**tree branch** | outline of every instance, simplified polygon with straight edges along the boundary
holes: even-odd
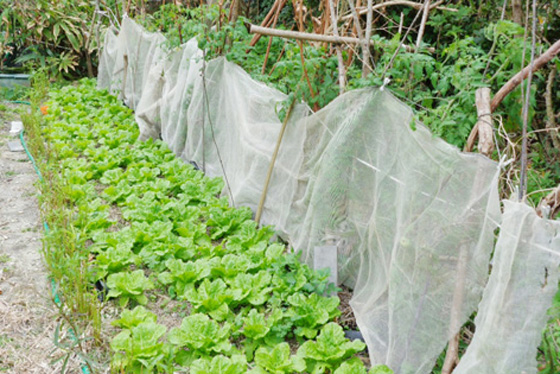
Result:
[[[283,38],[292,39],[312,41],[325,43],[342,44],[359,44],[363,42],[359,38],[343,36],[338,36],[319,34],[283,30],[264,27],[251,24],[246,24],[249,33],[271,36],[275,36]],[[409,52],[413,52],[415,48],[404,44],[402,46]],[[371,46],[376,44],[370,39],[367,43]],[[434,52],[434,48],[428,48],[427,51]]]
[[[494,112],[498,106],[508,94],[512,91],[528,77],[530,72],[534,72],[540,69],[556,56],[560,51],[560,40],[557,40],[551,47],[535,60],[531,68],[531,63],[509,80],[494,96],[491,102],[491,111]]]
[[[342,50],[340,45],[336,45],[336,50],[338,62],[339,84],[340,94],[344,93],[346,82],[346,77],[345,66],[343,61]],[[329,7],[331,15],[331,19],[333,30],[334,37],[338,38],[339,36],[336,11],[334,5],[334,0],[327,0]]]
[[[367,0],[367,12],[366,25],[365,38],[363,46],[363,62],[364,64],[362,70],[362,76],[366,77],[372,70],[370,66],[370,51],[367,42],[371,39],[373,18],[373,0]],[[356,13],[355,9],[353,9],[353,13]],[[358,18],[357,13],[355,17]]]
[[[554,80],[556,76],[556,68],[557,67],[553,66],[549,74],[547,82],[545,97],[547,118],[546,127],[550,132],[551,141],[554,148],[560,151],[560,138],[556,125],[552,97]]]
[[[406,0],[392,0],[383,3],[377,4],[372,6],[372,10],[377,10],[389,6],[397,6],[402,5],[409,6],[417,10],[421,10],[425,4]],[[458,12],[458,9],[439,6],[445,1],[441,0],[436,2],[430,6],[430,10],[434,9],[443,10],[454,12]],[[363,15],[368,12],[368,8],[367,7],[358,9],[358,15]],[[351,13],[350,15],[343,16],[340,20],[346,20],[352,17]]]
[[[423,13],[421,22],[417,38],[416,45],[416,51],[418,51],[420,47],[424,32],[426,23],[428,18],[430,7],[430,0],[425,0],[425,2],[423,8]]]

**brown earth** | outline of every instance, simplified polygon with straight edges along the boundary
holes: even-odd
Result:
[[[11,152],[7,143],[20,139],[10,134],[10,121],[17,118],[11,107],[0,113],[0,373],[26,374],[39,373],[61,373],[62,362],[52,363],[62,352],[55,352],[53,338],[58,318],[57,309],[52,301],[47,272],[41,255],[43,230],[37,200],[37,191],[34,185],[38,178],[31,163],[24,152]],[[71,361],[68,368],[76,365]]]

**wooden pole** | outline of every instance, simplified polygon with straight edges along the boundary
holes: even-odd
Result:
[[[428,18],[430,7],[430,0],[425,0],[425,2],[423,8],[423,13],[419,31],[418,34],[416,44],[416,51],[418,51],[420,47],[422,40],[425,28],[426,23]]]
[[[478,88],[475,94],[478,120],[475,125],[476,131],[471,131],[464,151],[471,152],[474,146],[474,142],[477,135],[479,140],[478,145],[478,151],[483,154],[489,157],[494,149],[492,119],[491,114],[492,114],[490,106],[490,90],[488,87]]]
[[[250,33],[271,36],[275,36],[283,38],[292,39],[338,44],[357,44],[361,43],[360,38],[342,36],[338,36],[318,34],[284,30],[275,29],[249,24],[247,26]],[[369,45],[374,45],[373,41],[369,41]]]
[[[557,40],[551,47],[523,69],[514,76],[495,94],[490,103],[490,113],[493,113],[506,96],[511,92],[528,77],[528,76],[544,66],[554,58],[560,51],[560,40]],[[464,151],[471,152],[474,144],[474,140],[478,134],[479,128],[476,124],[471,131],[465,147]]]
[[[550,131],[549,135],[551,139],[552,146],[560,152],[560,138],[558,130],[556,125],[554,109],[553,104],[553,86],[556,75],[556,67],[552,65],[547,81],[545,97],[545,104],[547,116],[546,129]]]
[[[278,139],[271,159],[262,193],[257,210],[255,218],[257,225],[259,225],[261,219],[262,213],[266,199],[270,181],[271,179],[277,157],[280,148],[287,124],[292,112],[296,99],[294,98],[291,103],[288,109],[282,125]]]
[[[345,91],[346,77],[345,67],[342,54],[342,50],[339,44],[338,46],[337,44],[336,49],[338,64],[339,91],[341,95]],[[338,19],[334,4],[334,0],[327,0],[329,5],[333,33],[335,37],[339,37],[338,27],[337,23],[337,19]]]
[[[390,6],[409,6],[417,10],[421,10],[425,4],[411,1],[403,0],[393,0],[391,1],[383,2],[372,6],[372,10],[376,10],[382,8]],[[440,0],[433,4],[428,8],[431,10],[435,8],[436,9],[449,11],[454,12],[458,12],[458,9],[439,6],[443,3],[443,0]],[[367,7],[358,10],[358,15],[365,15],[368,11]],[[341,18],[342,22],[352,17],[351,13],[350,15],[346,15]]]
[[[128,55],[126,54],[123,55],[124,64],[124,68],[122,84],[121,93],[121,99],[124,100],[125,100],[125,90],[127,81],[128,69]]]
[[[371,39],[373,18],[373,0],[367,0],[367,13],[366,22],[365,39],[362,47],[363,49],[362,53],[363,57],[362,76],[365,78],[372,70],[370,63],[370,51],[368,43]],[[354,17],[358,18],[357,13]]]
[[[287,0],[276,0],[273,4],[267,15],[265,17],[261,23],[261,27],[265,27],[269,25],[273,18],[276,13],[277,9],[281,10],[284,6],[286,4]],[[258,41],[262,35],[267,35],[265,34],[256,34],[251,40],[249,44],[251,47],[255,46]],[[249,51],[248,49],[247,52]]]
[[[338,36],[309,33],[285,30],[282,30],[259,26],[251,24],[246,24],[249,33],[270,36],[274,36],[289,39],[304,40],[324,43],[341,44],[360,44],[363,42],[359,38],[343,36]],[[414,52],[414,47],[404,44],[400,45],[405,48],[407,52]],[[431,53],[435,52],[434,48],[431,47],[424,49]],[[371,40],[367,41],[370,46],[374,46],[376,44]]]
[[[263,74],[264,75],[270,52],[271,48],[272,41],[272,37],[270,37],[268,43],[264,61],[263,64],[261,74]],[[272,28],[275,28],[277,23],[281,8],[277,7],[273,20]]]

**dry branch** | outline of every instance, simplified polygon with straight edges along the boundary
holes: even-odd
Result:
[[[461,332],[460,331],[449,341],[443,366],[442,369],[441,374],[451,374],[454,369],[458,363],[459,349],[460,336]]]
[[[528,65],[513,77],[496,93],[491,102],[491,111],[494,112],[498,106],[508,94],[512,91],[528,77],[531,69],[533,73],[541,68],[556,56],[560,51],[560,40],[558,40],[545,52],[535,60],[532,69],[530,64]]]
[[[537,214],[541,217],[545,218],[554,219],[554,217],[560,213],[560,186],[558,186],[541,201],[538,206],[536,210]]]
[[[419,31],[418,34],[416,44],[416,51],[419,49],[421,44],[424,32],[430,9],[430,0],[425,0],[425,2],[423,8],[423,13]]]
[[[262,68],[261,74],[265,73],[267,63],[271,48],[272,42],[272,37],[270,37],[269,40]],[[281,8],[279,5],[277,8],[276,6],[276,12],[273,18],[272,28],[276,28],[277,21],[281,10]]]
[[[394,0],[378,4],[372,6],[372,10],[377,10],[389,6],[397,6],[402,5],[409,6],[417,10],[423,9],[424,4],[406,0]],[[443,10],[454,12],[458,12],[458,9],[439,6],[445,1],[441,0],[430,5],[430,10],[434,9]],[[365,8],[357,9],[359,15],[363,15],[368,12],[368,8],[366,6]],[[350,15],[343,16],[340,20],[346,20],[352,17],[351,13]]]
[[[490,113],[494,112],[505,97],[527,78],[531,72],[533,73],[541,68],[556,56],[560,51],[560,40],[558,40],[545,52],[535,60],[532,65],[528,65],[508,81],[496,94],[493,98],[490,104]],[[468,152],[472,151],[476,137],[479,131],[478,122],[472,129],[467,141],[464,151]]]
[[[550,133],[551,140],[553,147],[560,151],[560,136],[556,127],[552,96],[553,92],[553,86],[554,80],[556,76],[556,69],[554,65],[550,71],[550,72],[548,77],[545,96],[546,108],[547,117],[546,128]]]
[[[247,26],[250,33],[265,35],[270,36],[275,36],[283,38],[300,40],[304,40],[337,44],[357,44],[361,43],[360,38],[342,36],[338,36],[318,34],[309,33],[292,31],[275,29],[248,24]],[[372,40],[368,43],[373,46],[374,44]]]
[[[340,93],[341,95],[344,91],[346,83],[346,77],[345,66],[343,61],[342,50],[339,44],[336,46],[337,60],[338,60],[339,86]],[[336,14],[333,0],[327,0],[329,7],[331,15],[331,19],[333,30],[334,37],[339,37],[338,27],[337,22],[337,18]]]
[[[272,22],[275,15],[278,9],[278,12],[284,7],[287,1],[288,0],[276,0],[273,4],[267,15],[265,17],[261,23],[261,27],[265,27],[270,25]],[[249,44],[251,47],[255,46],[258,41],[262,35],[260,34],[256,34],[251,40]]]
[[[250,33],[271,36],[275,36],[288,39],[305,40],[325,43],[342,44],[361,44],[362,42],[359,38],[343,36],[338,36],[308,33],[276,29],[249,24],[245,24],[249,32]],[[414,48],[405,44],[401,45],[409,52],[413,52]],[[368,44],[371,46],[375,45],[371,39]],[[434,48],[426,48],[427,51],[433,52]]]
[[[362,76],[366,77],[372,70],[370,66],[370,51],[367,42],[371,39],[373,18],[373,0],[367,0],[367,11],[366,26],[365,39],[363,45],[363,61]],[[356,14],[356,10],[354,8],[355,17],[357,18],[360,17]],[[357,22],[359,23],[359,19]]]

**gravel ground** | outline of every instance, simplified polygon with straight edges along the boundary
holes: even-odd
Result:
[[[0,342],[0,373],[60,373],[61,363],[51,364],[58,353],[54,351],[53,337],[57,322],[57,311],[51,299],[48,278],[41,252],[43,231],[37,201],[37,191],[34,185],[38,180],[31,163],[24,152],[11,152],[7,143],[20,139],[10,134],[10,122],[16,115],[0,111]]]

